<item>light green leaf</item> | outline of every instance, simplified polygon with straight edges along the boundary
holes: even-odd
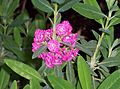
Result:
[[[120,70],[118,70],[114,72],[104,80],[98,88],[99,89],[120,89]]]
[[[109,10],[112,8],[116,0],[106,0],[107,5]]]
[[[1,67],[0,76],[0,89],[6,89],[7,85],[8,85],[10,76],[8,72],[2,68]]]
[[[35,58],[41,53],[47,49],[47,46],[41,46],[37,51],[33,53],[32,58],[33,60]]]
[[[54,89],[74,89],[73,85],[69,82],[59,77],[55,77],[54,75],[50,75],[49,74],[48,79],[50,82]]]
[[[33,5],[39,9],[43,11],[48,13],[54,11],[50,4],[47,0],[32,0]]]
[[[40,85],[39,81],[35,80],[36,79],[31,79],[30,82],[30,89],[42,89],[42,87]]]
[[[88,66],[86,62],[82,56],[78,56],[77,63],[78,74],[79,78],[82,88],[83,89],[91,89],[92,87],[92,83],[91,80],[92,82],[91,78],[90,71]]]
[[[70,0],[70,1],[61,6],[59,10],[57,11],[62,12],[63,12],[71,8],[72,8],[73,5],[79,1],[77,0]]]
[[[34,78],[35,79],[39,81],[43,80],[41,78],[41,77],[37,71],[31,67],[21,62],[15,60],[9,59],[5,59],[5,62],[7,65],[8,66],[15,72],[21,76],[27,79],[29,79],[29,80]]]
[[[16,80],[14,80],[10,88],[11,89],[17,89],[17,84]]]
[[[120,22],[120,18],[118,18],[114,17],[110,22],[109,26],[110,24],[110,26],[119,24]]]
[[[93,6],[91,6],[87,4],[80,3],[76,3],[73,7],[73,11],[74,10],[80,14],[90,19],[100,19],[106,16],[97,8]]]
[[[30,85],[28,84],[22,89],[30,89]]]
[[[120,44],[120,39],[116,39],[113,44],[112,47],[113,48]]]

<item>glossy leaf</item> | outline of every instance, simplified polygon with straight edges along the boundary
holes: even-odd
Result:
[[[99,89],[119,89],[120,87],[120,70],[118,70],[114,72],[104,80],[98,88]]]
[[[36,79],[31,79],[30,82],[30,89],[42,89],[42,87],[40,85],[39,81],[35,80]]]
[[[47,49],[47,46],[41,46],[37,51],[33,53],[32,58],[33,59],[40,55],[40,53],[41,53]]]
[[[11,89],[17,89],[17,84],[16,80],[14,80],[10,88]]]
[[[0,89],[6,89],[7,86],[9,82],[10,76],[8,72],[2,68],[1,67],[0,76]]]
[[[73,11],[74,10],[80,14],[88,18],[93,19],[100,19],[104,17],[105,15],[97,8],[93,6],[91,6],[87,4],[80,3],[76,3],[73,7]]]
[[[5,59],[5,62],[7,65],[8,66],[15,72],[21,76],[27,79],[29,79],[29,80],[34,78],[35,79],[39,81],[41,81],[41,77],[37,71],[31,67],[21,62],[15,60],[9,59]]]
[[[48,13],[54,11],[50,4],[47,0],[32,0],[33,5],[40,10],[41,10]]]
[[[78,56],[77,63],[78,74],[79,78],[82,88],[83,89],[91,89],[92,87],[92,81],[91,83],[92,79],[91,81],[91,75],[90,70],[86,62],[82,56]]]
[[[50,75],[49,77],[48,75],[48,80],[49,80],[54,89],[74,89],[74,88],[71,83],[61,78],[53,76],[54,75]]]
[[[72,8],[72,6],[76,3],[78,3],[78,0],[69,0],[71,1],[67,2],[63,5],[62,5],[58,11],[61,12],[63,12],[71,8]]]

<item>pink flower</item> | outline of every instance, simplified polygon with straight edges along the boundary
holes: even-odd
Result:
[[[68,34],[71,33],[72,29],[72,28],[69,22],[67,21],[63,21],[63,22],[57,25],[56,28],[56,32],[58,36],[63,36]]]
[[[51,39],[52,39],[52,35],[53,33],[52,29],[47,29],[49,30],[45,30],[45,40],[48,41]]]
[[[44,33],[45,35],[45,31],[43,30],[37,29],[35,32],[34,37],[35,35],[34,42],[43,42],[45,40]]]
[[[74,47],[77,41],[77,33],[75,34],[71,34],[67,35],[62,38],[62,41],[70,44]]]
[[[72,51],[67,51],[69,52],[65,52],[63,57],[63,61],[68,62],[72,60],[73,58],[73,56]]]
[[[32,52],[34,52],[40,48],[41,44],[36,42],[35,42],[33,43],[32,44]]]
[[[53,39],[49,41],[48,44],[48,49],[52,52],[58,52],[60,48],[60,44],[57,40],[53,40]]]

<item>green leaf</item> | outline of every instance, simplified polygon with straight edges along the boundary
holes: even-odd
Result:
[[[47,46],[41,46],[37,51],[33,53],[32,58],[33,60],[35,58],[41,53],[47,49]]]
[[[109,26],[110,25],[111,26],[116,25],[120,23],[120,18],[118,18],[114,17],[110,22]]]
[[[100,35],[95,31],[93,29],[92,31],[96,39],[98,40]]]
[[[79,1],[77,0],[72,0],[68,2],[61,6],[59,10],[57,11],[62,12],[66,11],[71,8],[72,8],[73,5]]]
[[[73,85],[69,82],[61,78],[57,77],[53,76],[55,75],[52,75],[48,76],[48,79],[52,85],[54,89],[74,89]]]
[[[97,2],[97,0],[83,0],[84,3],[89,5],[92,6],[93,6],[99,9],[100,11],[100,8]]]
[[[13,14],[15,10],[18,6],[19,4],[19,0],[12,0],[12,4],[11,2],[10,6],[7,11],[8,11],[7,14],[9,18],[12,14]]]
[[[11,89],[17,89],[17,84],[16,80],[14,80],[10,88]]]
[[[92,56],[93,53],[88,49],[84,47],[84,46],[77,42],[75,47],[79,49],[89,55]]]
[[[54,2],[60,4],[62,4],[66,1],[64,0],[51,0],[51,2]]]
[[[75,74],[72,63],[70,62],[68,62],[66,68],[66,76],[68,81],[72,83],[71,84],[75,85],[76,83]]]
[[[104,60],[99,64],[102,65],[103,65],[107,67],[120,66],[120,57],[118,56],[114,56],[116,57],[110,57]]]
[[[80,82],[78,81],[77,85],[77,89],[82,89],[81,86]]]
[[[113,44],[112,47],[113,48],[120,44],[120,39],[116,39]]]
[[[8,72],[2,68],[0,72],[0,89],[6,89],[7,86],[9,82],[10,76]]]
[[[120,70],[118,70],[114,72],[103,81],[98,88],[99,89],[119,89],[120,87]]]
[[[74,10],[80,14],[90,19],[100,19],[106,16],[97,8],[93,6],[91,6],[87,4],[80,3],[76,3],[73,7],[73,11]]]
[[[112,8],[116,0],[106,0],[107,5],[109,10]]]
[[[37,71],[31,67],[21,62],[15,60],[9,59],[5,59],[5,63],[15,72],[21,76],[27,79],[29,79],[29,80],[34,78],[35,79],[39,81],[41,81],[41,77]]]
[[[77,60],[77,66],[79,79],[82,87],[82,89],[91,89],[92,87],[92,83],[91,80],[92,82],[91,78],[90,71],[88,66],[86,62],[82,56],[79,56]]]
[[[54,11],[50,4],[47,0],[32,0],[33,5],[37,8],[45,12],[49,13],[53,11]]]
[[[18,28],[14,28],[14,38],[15,42],[19,45],[20,48],[22,44],[22,39],[20,34],[20,30]]]
[[[28,84],[22,89],[30,89],[30,85]]]
[[[30,82],[30,89],[42,89],[42,87],[40,85],[39,81],[35,80],[36,79],[31,79]]]

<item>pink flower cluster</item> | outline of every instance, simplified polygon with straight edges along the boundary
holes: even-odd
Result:
[[[52,68],[57,65],[61,65],[64,62],[68,62],[70,61],[77,56],[79,50],[76,47],[75,49],[75,45],[77,41],[77,33],[73,34],[72,31],[72,27],[68,21],[64,21],[61,23],[57,24],[56,29],[56,39],[52,39],[53,31],[52,29],[44,30],[38,29],[35,31],[34,38],[34,42],[32,44],[32,52],[34,52],[40,48],[41,46],[46,45],[47,45],[47,50],[46,50],[39,55],[38,58],[42,58],[45,62],[45,65],[46,63],[47,67]],[[67,43],[71,45],[72,46],[68,46],[63,43]]]

